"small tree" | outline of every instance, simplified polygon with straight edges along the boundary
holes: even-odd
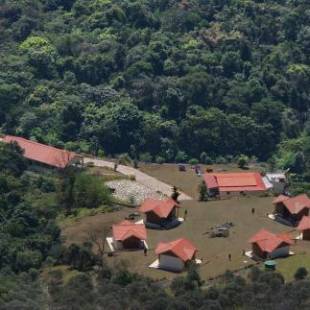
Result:
[[[245,169],[245,168],[248,164],[249,160],[248,156],[244,155],[240,155],[240,157],[238,159],[238,164],[239,168],[244,169]]]
[[[203,180],[199,186],[199,201],[206,201],[208,197],[207,191],[207,187],[204,181]]]
[[[188,163],[191,165],[197,165],[199,162],[197,159],[193,158],[191,159],[190,159]]]
[[[294,275],[295,280],[302,280],[306,278],[308,274],[308,272],[306,268],[304,267],[299,267]]]
[[[178,198],[180,194],[176,186],[175,185],[172,189],[173,191],[171,195],[171,198],[175,201],[177,202]]]

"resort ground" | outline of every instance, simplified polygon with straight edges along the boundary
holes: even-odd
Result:
[[[180,237],[188,238],[196,245],[199,251],[197,257],[203,260],[199,270],[202,278],[206,280],[221,274],[228,270],[235,270],[252,263],[252,260],[242,255],[242,251],[249,249],[248,239],[262,227],[274,232],[290,232],[292,228],[272,221],[265,215],[273,210],[272,197],[244,197],[226,200],[199,202],[195,200],[182,202],[179,215],[183,216],[186,208],[188,213],[185,223],[172,230],[148,230],[148,238],[147,242],[150,248],[145,258],[143,251],[125,251],[117,253],[112,257],[107,257],[108,264],[115,264],[123,260],[126,261],[130,270],[158,279],[165,278],[169,279],[175,276],[173,273],[147,268],[156,258],[154,251],[158,241],[170,241]],[[89,240],[90,233],[102,237],[113,224],[123,219],[134,210],[125,208],[117,212],[100,214],[83,218],[69,226],[63,228],[63,235],[67,243],[82,243]],[[168,165],[160,166],[157,170],[155,164],[148,167],[144,165],[142,169],[157,178],[181,188],[186,193],[193,196],[197,193],[197,187],[201,180],[191,169],[186,172],[179,172],[176,165]],[[310,243],[300,241],[291,248],[297,254],[292,257],[278,260],[278,269],[282,271],[287,279],[291,279],[297,268],[307,263],[307,258],[310,253]],[[218,224],[223,224],[231,221],[234,225],[228,238],[210,238],[207,233],[211,228]],[[255,215],[250,211],[255,207]],[[228,260],[229,253],[233,259]]]

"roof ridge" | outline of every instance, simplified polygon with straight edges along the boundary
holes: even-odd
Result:
[[[7,135],[4,137],[10,137],[17,140],[21,139],[22,140],[26,142],[26,143],[30,143],[34,144],[39,145],[42,147],[47,148],[51,148],[55,149],[59,151],[66,152],[74,154],[74,152],[64,149],[59,148],[52,145],[43,144],[43,143],[36,141],[24,138],[25,137],[20,137],[11,135]]]

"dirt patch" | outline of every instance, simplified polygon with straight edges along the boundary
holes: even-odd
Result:
[[[159,241],[170,241],[182,237],[188,238],[196,245],[199,251],[197,257],[202,258],[203,263],[200,267],[200,272],[203,279],[207,279],[223,273],[228,269],[234,270],[253,262],[242,255],[242,250],[249,249],[248,239],[261,228],[269,229],[274,232],[288,231],[290,228],[272,221],[266,217],[266,212],[271,212],[273,208],[271,197],[261,198],[252,197],[229,200],[206,202],[202,203],[194,201],[181,202],[181,209],[178,214],[182,217],[186,208],[188,211],[187,220],[177,228],[170,230],[148,230],[148,244],[150,248],[147,257],[144,257],[143,252],[139,251],[127,252],[120,252],[115,257],[107,258],[108,262],[113,265],[123,259],[127,261],[131,270],[142,273],[157,279],[166,278],[171,279],[175,274],[147,268],[156,258],[154,250]],[[132,212],[132,209],[125,209],[113,213],[99,214],[95,216],[85,218],[79,222],[63,230],[63,236],[65,236],[67,245],[72,242],[81,243],[88,240],[89,233],[93,232],[99,235],[107,228],[110,229],[113,224],[125,218],[128,214]],[[233,222],[235,226],[231,229],[229,238],[209,238],[206,233],[212,226],[226,222]],[[252,215],[251,210],[254,207],[256,211],[255,215]],[[228,254],[232,255],[232,261],[228,261]]]

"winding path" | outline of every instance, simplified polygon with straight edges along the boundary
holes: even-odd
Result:
[[[137,182],[138,182],[146,186],[155,191],[159,191],[164,194],[170,197],[172,193],[172,185],[163,182],[147,174],[142,172],[139,170],[132,167],[127,166],[123,165],[118,165],[117,171],[125,175],[134,175]],[[99,159],[91,158],[84,157],[84,164],[91,163],[98,167],[103,167],[114,168],[114,163],[109,161]],[[187,200],[191,200],[193,198],[182,192],[181,193],[178,199],[181,201]]]

